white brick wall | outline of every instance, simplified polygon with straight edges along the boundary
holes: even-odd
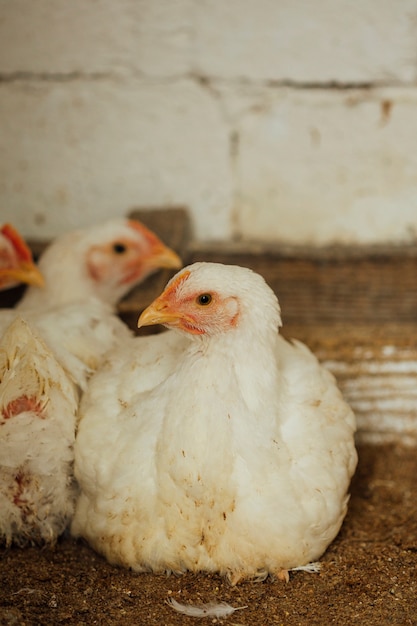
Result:
[[[199,239],[260,238],[304,243],[398,241],[417,238],[417,58],[417,0],[363,0],[360,4],[345,0],[70,0],[0,0],[0,220],[12,219],[29,236],[49,236],[72,227],[124,212],[137,205],[189,204]]]
[[[238,206],[236,213],[236,229],[240,236],[321,244],[334,240],[346,243],[375,243],[382,240],[417,239],[417,150],[417,89],[391,89],[367,91],[348,91],[311,90],[301,94],[287,88],[259,94],[238,124],[239,148],[236,170]]]
[[[189,71],[192,0],[0,0],[0,72],[71,73],[84,73],[139,72],[151,76],[169,76],[185,74]]]
[[[410,81],[416,79],[416,59],[415,52],[417,5],[416,0],[364,0],[360,2],[344,0],[210,0],[195,3],[196,27],[196,67],[200,73],[229,79],[244,78],[255,81],[264,80],[284,80],[299,82],[368,82],[393,80]]]
[[[51,235],[58,231],[89,223],[97,218],[121,214],[138,205],[186,204],[192,207],[197,215],[200,235],[209,238],[230,237],[229,208],[233,202],[228,154],[228,131],[211,96],[188,80],[151,84],[132,79],[128,83],[111,80],[40,83],[33,85],[16,83],[0,85],[0,119],[10,121],[0,133],[0,152],[8,157],[0,160],[0,194],[2,198],[2,219],[16,220],[35,236]]]

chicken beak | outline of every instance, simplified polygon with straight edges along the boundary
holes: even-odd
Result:
[[[9,268],[0,273],[0,277],[2,274],[7,275],[8,279],[16,281],[16,283],[23,283],[40,287],[45,287],[45,281],[43,276],[38,268],[34,263],[30,262],[23,262],[16,268]]]
[[[178,325],[177,324],[181,316],[176,312],[169,309],[169,304],[161,297],[159,297],[143,311],[138,320],[137,326],[140,327],[158,324]]]
[[[169,268],[178,269],[182,266],[182,262],[180,258],[172,249],[165,245],[157,235],[142,223],[136,220],[132,219],[128,222],[131,228],[139,232],[143,238],[147,241],[149,248],[149,252],[142,262],[150,269]]]
[[[182,262],[179,256],[170,248],[166,246],[161,242],[153,247],[148,257],[144,261],[147,267],[157,269],[161,268],[178,269],[182,266]]]

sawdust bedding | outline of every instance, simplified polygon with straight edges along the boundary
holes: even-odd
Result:
[[[0,626],[98,625],[103,626],[173,625],[199,623],[226,623],[231,626],[244,625],[314,625],[335,624],[342,626],[355,624],[404,625],[417,623],[417,454],[415,449],[392,445],[359,447],[359,466],[353,481],[349,511],[341,531],[322,559],[322,568],[319,574],[293,572],[289,583],[278,582],[246,583],[233,587],[218,576],[188,574],[178,578],[143,574],[139,575],[111,566],[84,544],[66,537],[53,549],[0,549]],[[212,617],[199,619],[175,612],[168,602],[171,598],[183,604],[201,605],[210,602],[226,602],[234,607],[245,607],[226,618]]]

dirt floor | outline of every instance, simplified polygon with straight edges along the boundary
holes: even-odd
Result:
[[[136,574],[110,566],[85,545],[66,538],[53,551],[33,548],[0,550],[0,625],[17,626],[60,625],[173,625],[199,623],[226,623],[230,626],[247,625],[320,625],[417,624],[417,449],[396,446],[363,446],[359,448],[360,462],[353,482],[350,509],[340,534],[323,557],[321,574],[293,573],[289,583],[278,582],[248,583],[232,588],[225,580],[213,575],[185,575],[179,578]],[[171,597],[184,604],[197,604],[224,600],[234,607],[245,607],[226,618],[196,618],[177,614],[166,602]]]

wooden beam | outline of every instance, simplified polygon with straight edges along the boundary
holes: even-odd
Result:
[[[335,375],[344,394],[358,416],[358,440],[375,442],[398,441],[417,444],[417,246],[330,247],[320,248],[242,243],[203,244],[192,240],[189,217],[185,208],[135,209],[130,215],[142,221],[181,255],[185,265],[199,260],[244,265],[262,274],[279,298],[284,326],[281,333],[288,338],[297,338],[306,343]],[[131,292],[119,305],[119,313],[126,323],[135,331],[138,315],[162,290],[173,272],[167,270],[154,274],[142,285]],[[40,246],[33,241],[33,248],[39,252]],[[0,302],[4,306],[6,292]],[[162,330],[152,328],[153,333]]]

